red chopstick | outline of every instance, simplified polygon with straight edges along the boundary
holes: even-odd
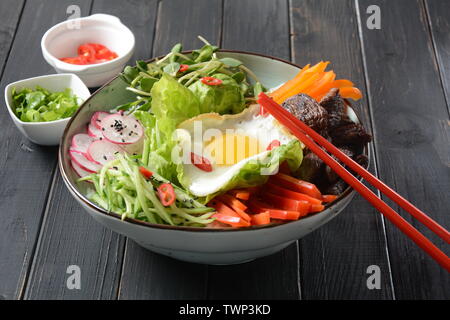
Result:
[[[448,243],[450,237],[449,232],[386,185],[377,178],[339,150],[333,145],[300,120],[295,117],[262,92],[259,96],[258,103],[276,119],[285,126],[301,141],[313,152],[318,156],[344,180],[366,199],[404,233],[450,273],[450,258],[403,218],[349,172],[322,149],[316,142],[318,143],[366,180],[420,221]]]

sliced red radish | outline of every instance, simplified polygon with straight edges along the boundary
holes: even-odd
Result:
[[[85,170],[75,162],[73,161],[71,161],[72,168],[73,168],[76,173],[79,177],[83,178],[90,175],[91,173]]]
[[[94,126],[90,123],[87,130],[88,131],[88,135],[96,139],[102,140],[103,138],[102,130]]]
[[[92,173],[98,172],[101,168],[102,166],[89,160],[88,158],[81,153],[76,151],[71,150],[70,153],[71,158],[73,162],[79,165],[82,169]]]
[[[94,113],[91,119],[91,124],[99,129],[103,128],[102,127],[101,123],[104,118],[112,114],[109,114],[111,113],[100,111]]]
[[[92,142],[88,149],[88,157],[90,160],[102,165],[103,165],[115,159],[115,155],[118,153],[124,153],[125,151],[118,145],[105,140],[99,140]]]
[[[93,137],[92,137],[87,134],[81,133],[73,136],[71,145],[70,150],[78,151],[85,154],[87,151],[90,144],[94,141]]]
[[[105,117],[102,121],[102,128],[103,136],[109,141],[113,143],[122,144],[130,144],[138,142],[142,138],[144,133],[144,129],[137,119],[132,116],[128,116],[120,113],[116,113]]]

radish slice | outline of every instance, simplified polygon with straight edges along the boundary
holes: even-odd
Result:
[[[76,173],[79,177],[83,178],[90,175],[91,173],[85,170],[75,162],[73,161],[71,161],[72,168],[73,168]]]
[[[96,139],[102,140],[103,138],[102,130],[94,126],[90,123],[87,130],[88,131],[88,135]]]
[[[79,165],[82,169],[87,171],[91,173],[95,173],[101,169],[101,165],[98,164],[91,161],[85,156],[81,153],[76,151],[71,150],[70,153],[71,158],[73,162]]]
[[[112,114],[109,114],[111,113],[100,111],[94,113],[91,119],[91,124],[101,130],[102,126],[101,125],[102,120],[106,117]]]
[[[118,153],[125,153],[125,150],[124,150],[116,144],[114,144],[108,141],[102,140],[97,140],[90,145],[88,149],[88,157],[90,160],[102,165],[103,165],[115,159],[115,155]]]
[[[72,139],[72,143],[70,149],[71,150],[80,152],[84,154],[87,153],[88,148],[89,146],[94,140],[92,137],[87,134],[75,134]]]
[[[116,113],[104,118],[102,121],[102,128],[103,136],[109,141],[113,143],[122,144],[130,144],[138,142],[142,138],[144,133],[144,129],[137,119],[132,116],[128,116],[120,113]]]

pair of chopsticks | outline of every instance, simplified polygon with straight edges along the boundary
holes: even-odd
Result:
[[[276,119],[287,128],[305,145],[337,173],[340,177],[360,194],[388,219],[421,248],[450,273],[450,258],[442,251],[438,248],[428,239],[377,196],[339,163],[320,147],[320,145],[351,169],[413,216],[441,238],[448,244],[450,243],[450,233],[444,228],[389,187],[349,157],[303,122],[294,116],[274,101],[264,93],[260,93],[258,98],[258,103]]]

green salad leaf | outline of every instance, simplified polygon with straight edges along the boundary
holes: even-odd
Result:
[[[78,97],[72,94],[70,87],[61,92],[51,92],[44,88],[37,86],[35,89],[25,88],[19,91],[14,88],[12,92],[13,108],[16,115],[21,121],[28,122],[38,122],[53,121],[69,117],[79,108]]]
[[[156,118],[160,130],[167,134],[171,134],[175,129],[178,124],[185,120],[200,114],[200,106],[198,98],[188,89],[168,74],[164,73],[159,81],[154,84],[151,91],[152,101],[152,111]]]
[[[233,114],[240,113],[245,107],[245,101],[243,93],[237,82],[231,77],[222,73],[216,73],[211,76],[213,77],[222,80],[222,84],[213,86],[205,84],[199,79],[188,87],[198,99],[200,103],[200,113],[215,112],[221,114]]]

